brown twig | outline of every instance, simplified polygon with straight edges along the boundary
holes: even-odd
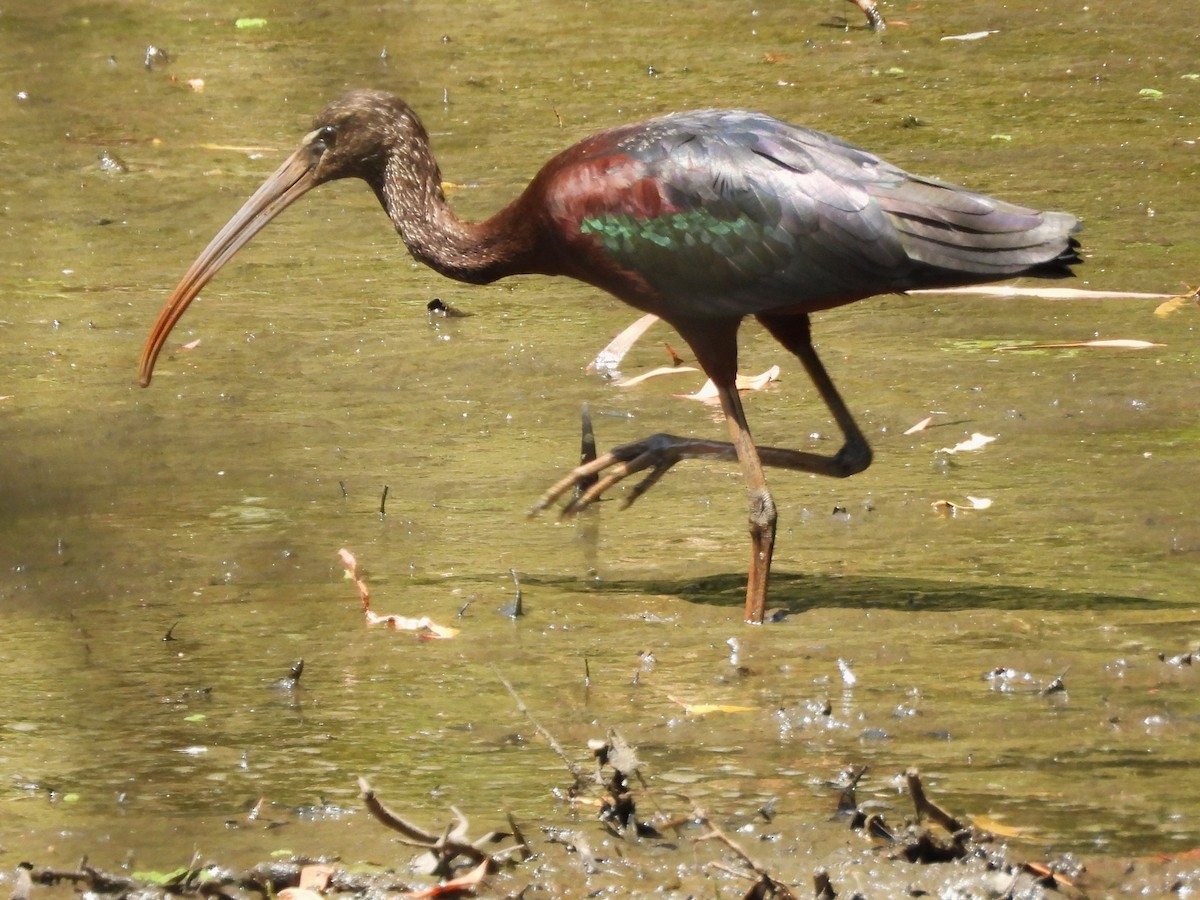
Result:
[[[435,852],[440,864],[438,868],[448,867],[448,862],[459,856],[464,856],[476,865],[490,858],[488,854],[462,839],[458,839],[455,835],[465,834],[466,820],[457,813],[458,823],[457,829],[448,824],[441,835],[429,832],[407,821],[383,804],[365,779],[360,777],[358,783],[364,803],[369,811],[383,824],[402,835],[402,843]]]
[[[772,876],[768,870],[752,857],[714,822],[709,818],[705,810],[693,803],[693,819],[707,828],[705,833],[693,838],[694,842],[709,840],[715,840],[723,844],[736,854],[753,872],[758,878],[758,882],[763,886],[758,894],[762,896],[773,896],[782,900],[796,900],[795,896],[787,886]]]

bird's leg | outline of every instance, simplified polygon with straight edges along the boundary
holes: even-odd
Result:
[[[736,383],[737,375],[737,327],[722,327],[720,323],[702,323],[700,327],[685,330],[676,326],[695,352],[697,360],[716,387],[731,438],[732,448],[741,467],[749,501],[748,523],[751,540],[751,554],[743,620],[751,624],[762,624],[764,615],[777,523],[777,509],[767,485],[759,453],[752,438]]]
[[[886,27],[886,23],[882,15],[878,10],[873,0],[849,0],[861,9],[866,17],[867,21],[867,26],[870,30],[877,31],[883,31]]]
[[[617,447],[589,462],[582,463],[547,490],[529,511],[532,516],[546,509],[573,488],[577,488],[572,499],[565,504],[561,515],[574,515],[598,500],[610,487],[636,473],[646,472],[642,480],[625,493],[623,507],[627,507],[651,487],[674,465],[684,459],[703,458],[733,461],[739,457],[734,445],[726,442],[692,439],[659,433],[635,442]],[[740,319],[707,321],[690,328],[676,328],[696,353],[697,361],[717,386],[727,381],[731,386],[736,380],[736,336]]]
[[[758,315],[759,319],[772,335],[800,360],[845,437],[843,446],[836,454],[826,455],[780,447],[757,447],[752,440],[736,386],[736,327],[730,323],[701,322],[696,327],[676,326],[696,354],[696,358],[717,387],[733,442],[702,440],[659,434],[615,448],[591,462],[576,468],[548,490],[532,508],[531,515],[545,509],[579,483],[597,480],[565,505],[563,515],[573,515],[600,498],[607,489],[636,473],[646,472],[642,480],[626,492],[623,506],[628,506],[649,489],[676,463],[692,457],[740,462],[749,494],[752,553],[746,605],[746,621],[762,622],[775,532],[776,512],[762,469],[769,466],[845,478],[866,468],[871,463],[872,451],[812,346],[807,315]]]
[[[543,511],[574,487],[580,489],[561,511],[564,516],[576,514],[599,499],[608,488],[636,473],[649,470],[642,480],[627,491],[623,499],[622,508],[626,508],[651,487],[678,461],[693,458],[719,459],[731,461],[737,458],[735,447],[727,442],[686,438],[660,433],[629,444],[619,446],[589,462],[581,464],[549,488],[529,511],[533,514]]]
[[[789,449],[766,447],[759,448],[760,457],[765,465],[795,469],[836,477],[846,477],[865,470],[871,463],[872,451],[862,432],[833,383],[812,345],[808,315],[774,315],[760,314],[757,318],[778,341],[799,359],[843,434],[844,442],[842,448],[832,456],[825,456]]]
[[[763,624],[766,599],[777,524],[777,509],[767,485],[760,457],[749,430],[736,384],[736,371],[730,380],[716,383],[736,454],[742,470],[749,500],[749,530],[751,538],[751,552],[744,613],[744,621],[750,624]]]
[[[590,462],[579,466],[550,488],[533,506],[531,513],[541,512],[574,486],[587,484],[563,509],[563,515],[575,514],[600,498],[608,489],[635,473],[648,472],[624,497],[623,507],[627,507],[654,485],[674,464],[685,459],[699,458],[733,461],[743,457],[735,443],[677,437],[669,434],[656,434],[635,442],[620,446]],[[756,447],[761,465],[802,471],[834,477],[847,477],[868,468],[872,457],[871,449],[812,346],[807,315],[763,315],[757,318],[782,345],[798,357],[843,434],[845,443],[836,454],[829,456],[788,448]],[[721,331],[733,342],[736,328],[718,329],[710,328],[684,334],[705,371],[718,387],[722,382],[722,370],[730,368],[715,361],[735,356],[736,346],[717,347],[714,333]],[[720,397],[729,422],[729,398]]]
[[[762,623],[776,527],[776,507],[767,487],[761,461],[750,434],[736,384],[737,357],[736,344],[737,322],[705,323],[695,329],[679,329],[695,353],[699,363],[716,387],[733,441],[725,442],[684,438],[658,433],[636,442],[618,447],[591,462],[580,465],[553,486],[536,502],[530,514],[542,511],[575,486],[591,484],[567,503],[562,515],[575,514],[596,500],[610,487],[637,472],[648,472],[625,496],[623,506],[628,506],[655,484],[676,462],[691,458],[737,460],[741,465],[749,496],[749,520],[752,548],[745,614],[746,622]]]

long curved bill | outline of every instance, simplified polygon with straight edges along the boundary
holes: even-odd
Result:
[[[281,212],[318,184],[315,173],[323,147],[307,139],[254,193],[211,241],[187,271],[167,301],[147,339],[142,351],[139,368],[140,383],[144,387],[149,385],[156,361],[170,333],[191,302],[226,263],[246,244]]]

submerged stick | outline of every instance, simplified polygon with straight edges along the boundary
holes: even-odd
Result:
[[[577,784],[586,784],[591,780],[568,755],[561,745],[548,730],[535,719],[524,702],[509,681],[502,676],[493,665],[493,672],[513,698],[519,711],[523,714],[539,734],[545,739],[552,750],[562,759],[568,770],[574,778]]]

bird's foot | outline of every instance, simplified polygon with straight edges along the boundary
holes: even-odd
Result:
[[[590,462],[581,464],[546,491],[530,510],[531,515],[541,513],[574,487],[576,493],[564,506],[561,513],[564,517],[577,514],[598,500],[609,488],[636,473],[647,471],[646,475],[628,491],[623,499],[622,508],[627,507],[653,486],[671,467],[681,460],[699,456],[728,458],[732,451],[731,445],[718,442],[693,440],[660,433],[635,442],[617,447]]]

